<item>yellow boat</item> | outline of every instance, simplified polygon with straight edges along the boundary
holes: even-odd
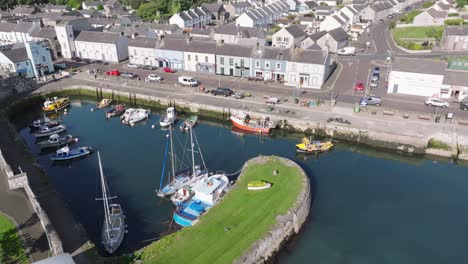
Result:
[[[319,141],[312,141],[307,138],[303,138],[301,143],[295,145],[298,152],[311,153],[319,153],[324,152],[329,150],[333,147],[333,143],[330,141],[323,142]]]
[[[57,98],[59,97],[54,97],[51,99],[47,99],[44,103],[42,108],[44,112],[55,112],[60,110],[68,106],[69,104],[69,99],[70,98],[66,97]]]

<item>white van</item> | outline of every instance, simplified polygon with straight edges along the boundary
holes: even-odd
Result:
[[[349,55],[354,56],[356,52],[356,48],[354,47],[346,47],[338,51],[337,52],[338,55]]]
[[[181,85],[188,86],[196,86],[198,85],[198,81],[194,78],[189,76],[180,76],[179,78],[178,76],[178,81]]]

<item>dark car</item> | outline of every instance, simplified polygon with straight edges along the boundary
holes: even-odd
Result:
[[[460,109],[467,111],[468,109],[468,100],[466,99],[461,102],[460,103]]]
[[[226,97],[231,95],[235,93],[229,88],[223,88],[219,87],[216,89],[211,91],[211,92],[214,96],[219,95],[224,95]]]
[[[157,68],[158,67],[148,65],[144,65],[142,68],[142,69],[147,70],[156,70]]]
[[[362,106],[373,105],[380,106],[382,101],[381,97],[373,96],[366,96],[360,100],[360,105]]]
[[[132,73],[124,72],[119,75],[123,78],[133,79],[137,77],[137,75]]]

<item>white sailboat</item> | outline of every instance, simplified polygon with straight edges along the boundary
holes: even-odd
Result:
[[[124,237],[125,232],[125,223],[124,221],[125,217],[122,210],[120,204],[114,203],[109,204],[109,201],[117,197],[108,197],[108,192],[103,171],[101,162],[100,153],[98,152],[98,157],[100,173],[102,192],[103,197],[102,197],[104,209],[104,220],[102,232],[102,242],[105,249],[108,253],[112,254],[118,249],[122,242]]]

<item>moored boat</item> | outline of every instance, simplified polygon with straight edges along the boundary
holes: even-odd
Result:
[[[218,174],[202,179],[196,182],[191,189],[194,193],[193,197],[179,205],[173,215],[173,218],[176,223],[183,227],[192,226],[198,221],[201,216],[219,201],[219,200],[227,191],[230,185],[229,179],[223,174]]]
[[[30,126],[30,130],[33,131],[39,130],[42,127],[47,127],[51,128],[60,125],[60,121],[55,120],[53,121],[45,119],[40,119],[33,121],[33,122]]]
[[[185,186],[181,188],[180,188],[175,194],[171,196],[171,200],[173,203],[173,204],[177,206],[186,201],[190,199],[194,194],[194,192],[192,191],[190,186]]]
[[[167,127],[173,124],[176,119],[177,115],[174,107],[170,107],[166,110],[166,114],[165,115],[161,117],[160,122],[159,122],[161,127]]]
[[[96,108],[99,109],[105,108],[109,106],[111,104],[112,100],[113,99],[105,99],[107,98],[103,99],[99,102],[96,104]]]
[[[307,138],[303,138],[301,143],[297,144],[296,145],[296,150],[299,152],[308,153],[312,153],[314,154],[324,152],[329,150],[334,146],[332,142],[330,141],[324,141],[326,142],[318,141],[312,141]]]
[[[46,137],[50,136],[54,134],[58,134],[63,132],[67,130],[66,126],[62,125],[57,125],[59,126],[49,127],[45,126],[40,128],[39,131],[38,131],[32,134],[37,138]]]
[[[127,109],[122,117],[122,123],[132,126],[141,121],[149,118],[150,111],[149,110],[140,108],[136,109],[130,108],[131,109]]]
[[[44,103],[42,108],[44,112],[55,112],[60,110],[63,109],[68,106],[70,102],[68,97],[60,97],[62,98],[56,97],[51,98],[53,99],[47,99]]]
[[[58,161],[62,161],[74,159],[91,154],[93,150],[89,147],[88,146],[76,148],[77,149],[71,149],[67,146],[64,147],[56,151],[56,154],[50,157],[51,160]]]
[[[251,117],[251,116],[244,112],[239,112],[234,114],[229,118],[234,126],[238,128],[243,130],[257,133],[268,134],[270,133],[272,129],[276,127],[276,122],[271,121],[269,117],[263,117],[260,119],[255,119]]]
[[[187,132],[190,128],[192,128],[196,125],[198,120],[198,116],[197,115],[193,115],[189,117],[180,125],[180,130],[183,131]]]
[[[104,114],[106,115],[106,118],[110,118],[113,117],[118,116],[124,113],[125,109],[125,105],[121,104],[117,104],[119,105],[114,105],[116,106]]]
[[[49,139],[45,141],[38,142],[37,145],[41,148],[57,147],[60,146],[74,143],[78,141],[78,138],[75,138],[71,135],[69,135],[61,137],[57,134],[52,134],[54,135],[49,136]]]
[[[114,203],[109,203],[109,201],[116,198],[109,195],[109,190],[108,192],[107,185],[108,185],[105,181],[105,177],[104,175],[99,152],[98,153],[98,157],[100,173],[102,193],[103,197],[102,196],[104,211],[104,219],[102,231],[102,243],[105,249],[108,253],[113,254],[120,246],[123,240],[124,236],[126,232],[125,227],[125,216],[122,209],[120,204]]]

